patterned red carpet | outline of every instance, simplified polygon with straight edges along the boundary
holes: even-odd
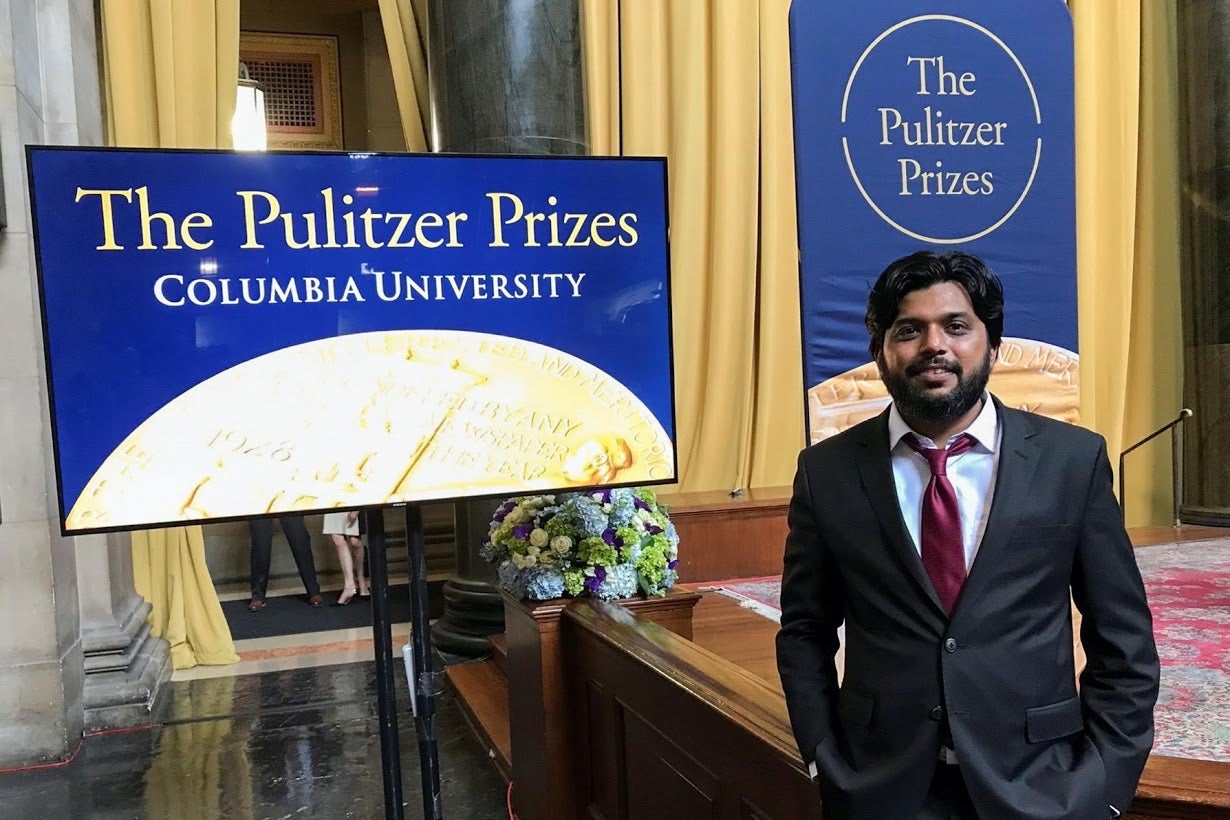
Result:
[[[1162,686],[1155,717],[1157,724],[1154,752],[1165,755],[1230,762],[1230,539],[1214,540],[1138,548],[1136,552],[1154,616],[1154,629],[1162,664]]]
[[[1230,762],[1230,538],[1136,548],[1136,553],[1154,616],[1154,628],[1162,665],[1161,691],[1155,715],[1157,726],[1154,753],[1160,755]],[[770,619],[780,618],[780,577],[738,579],[713,585],[722,592]]]

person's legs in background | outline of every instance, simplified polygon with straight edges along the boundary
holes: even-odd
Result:
[[[318,582],[311,549],[311,541],[302,516],[295,514],[278,515],[283,532],[287,539],[301,579],[308,595],[308,601],[313,606],[318,606],[323,603]]]
[[[250,572],[251,594],[248,611],[256,611],[263,607],[267,586],[270,563],[273,525],[271,520],[267,518],[249,520],[250,536]]]
[[[336,550],[343,577],[343,588],[337,600],[330,606],[343,606],[349,603],[357,593],[355,568],[350,549],[348,548],[346,536],[334,533],[330,535]]]
[[[367,578],[365,576],[365,547],[360,536],[348,536],[349,547],[353,555],[354,577],[357,584],[358,596],[362,599],[370,598],[370,591]]]

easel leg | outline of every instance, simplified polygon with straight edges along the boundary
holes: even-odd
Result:
[[[383,509],[367,509],[365,513],[368,533],[373,631],[376,668],[379,728],[386,820],[403,820],[404,814],[393,658],[388,593],[388,575]]]

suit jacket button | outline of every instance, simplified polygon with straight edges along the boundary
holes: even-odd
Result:
[[[936,706],[931,710],[930,714],[930,718],[935,721],[940,721],[943,717],[943,710],[941,706]]]
[[[950,653],[954,653],[957,649],[958,645],[956,640],[950,637],[945,640],[944,645],[945,650]]]

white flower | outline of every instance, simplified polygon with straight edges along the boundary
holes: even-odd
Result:
[[[537,556],[540,552],[540,548],[536,546],[531,545],[527,550],[527,556]]]
[[[534,567],[537,563],[537,558],[535,554],[530,554],[525,557],[523,563],[524,567]]]
[[[602,504],[602,511],[607,514],[608,514],[613,510],[613,506],[609,503]]]
[[[652,520],[652,514],[650,511],[643,509],[638,509],[636,514],[639,519],[643,521],[647,522]]]
[[[554,538],[549,542],[551,547],[558,555],[563,555],[569,552],[573,545],[572,538],[562,535]]]
[[[518,553],[511,553],[510,559],[517,568],[522,569],[526,567],[525,558]]]
[[[547,546],[550,540],[549,536],[545,530],[541,528],[534,528],[529,535],[529,542],[534,547],[541,548]]]
[[[504,520],[504,524],[516,524],[520,523],[527,518],[527,512],[520,506],[516,506],[507,514]]]

